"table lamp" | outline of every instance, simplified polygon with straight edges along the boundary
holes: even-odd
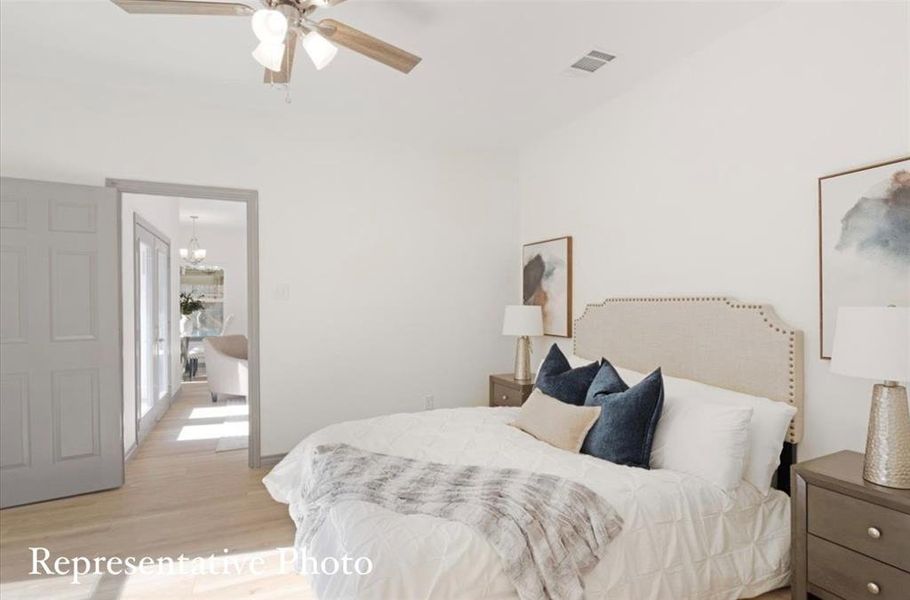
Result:
[[[530,366],[530,356],[531,346],[529,336],[543,336],[543,323],[541,307],[536,305],[508,305],[505,309],[502,331],[503,335],[517,336],[517,342],[514,372],[515,381],[530,381],[532,377]]]
[[[882,380],[874,386],[868,428],[863,477],[869,482],[892,488],[910,489],[910,412],[906,387],[898,383],[910,381],[910,307],[841,307],[838,311],[830,372],[856,377]]]

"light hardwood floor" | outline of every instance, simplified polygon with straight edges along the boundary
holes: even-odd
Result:
[[[310,598],[305,578],[280,572],[276,548],[291,546],[294,530],[285,506],[272,501],[260,481],[268,469],[249,470],[246,450],[215,452],[218,439],[177,440],[184,428],[222,422],[220,418],[195,418],[213,407],[205,383],[188,384],[126,466],[126,484],[120,489],[0,511],[0,594],[4,599],[13,598],[213,598],[261,597],[266,598]],[[231,555],[262,556],[270,561],[267,575],[257,579],[241,576],[183,576],[155,577],[135,575],[128,578],[108,576],[85,585],[70,585],[68,579],[29,576],[29,546],[46,546],[54,556],[196,556],[223,555],[226,548]]]
[[[184,428],[220,422],[216,419],[194,418],[213,406],[204,383],[185,385],[183,391],[126,467],[126,484],[120,489],[0,511],[0,595],[4,599],[175,599],[192,598],[219,599],[252,598],[314,600],[305,577],[283,571],[279,549],[291,546],[294,530],[284,505],[273,502],[260,482],[267,469],[251,470],[246,467],[246,450],[215,453],[217,439],[177,440]],[[201,575],[146,575],[90,577],[78,585],[70,585],[70,578],[29,576],[31,546],[47,547],[54,556],[193,556],[225,555],[242,558],[262,557],[266,565],[261,574]],[[790,597],[786,589],[762,596],[760,600],[783,600]]]

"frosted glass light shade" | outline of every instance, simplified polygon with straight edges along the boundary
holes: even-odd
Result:
[[[285,44],[281,43],[261,42],[252,53],[255,60],[264,67],[275,72],[280,72],[285,50]]]
[[[301,44],[304,49],[318,70],[320,70],[329,64],[334,58],[338,51],[337,47],[315,31],[312,31],[302,38]]]
[[[838,310],[830,371],[836,373],[849,376],[887,381],[910,382],[910,307],[842,307]]]
[[[283,43],[287,34],[288,24],[287,18],[280,12],[276,10],[265,9],[261,9],[255,12],[251,20],[252,29],[257,38],[262,42],[277,43]]]
[[[532,305],[510,305],[505,308],[502,333],[504,335],[519,336],[539,336],[543,335],[543,328],[542,311],[540,306]]]

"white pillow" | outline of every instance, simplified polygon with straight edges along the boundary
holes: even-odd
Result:
[[[780,462],[780,455],[790,422],[798,410],[789,404],[733,391],[685,379],[668,377],[664,378],[665,386],[671,389],[671,394],[691,400],[733,405],[750,408],[753,412],[749,428],[749,445],[746,464],[742,478],[756,487],[763,496],[770,492],[772,478]]]
[[[589,365],[600,361],[600,359],[592,360],[588,359],[572,354],[567,355],[567,359],[570,365],[573,369]]]
[[[672,470],[687,473],[709,481],[728,492],[735,490],[740,484],[746,463],[749,440],[749,426],[752,416],[753,409],[731,403],[726,405],[712,402],[691,401],[677,397],[667,391],[665,380],[665,395],[662,413],[656,429],[650,460],[651,467]]]
[[[742,478],[756,487],[762,495],[767,495],[771,488],[771,481],[776,470],[780,463],[780,455],[790,422],[798,409],[788,404],[709,385],[690,380],[664,376],[665,394],[665,411],[667,401],[681,400],[710,402],[751,408],[753,412],[749,427],[748,449]],[[630,370],[617,367],[617,371],[627,384],[633,385],[645,376]]]

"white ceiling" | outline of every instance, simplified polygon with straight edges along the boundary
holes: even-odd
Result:
[[[184,198],[178,198],[179,220],[181,224],[192,224],[190,217],[194,215],[199,217],[198,222],[199,227],[208,226],[219,226],[241,228],[245,226],[246,220],[246,204],[242,202]]]
[[[292,128],[312,138],[371,137],[407,141],[426,139],[461,147],[516,146],[595,107],[775,6],[765,2],[713,2],[497,1],[383,2],[372,0],[350,0],[334,8],[318,10],[317,16],[332,16],[422,56],[424,60],[407,76],[343,49],[332,65],[317,73],[302,52],[298,52],[292,87],[293,103],[286,104],[282,92],[261,84],[262,70],[249,55],[256,42],[246,17],[130,16],[106,0],[29,1],[1,0],[0,12],[0,74],[4,86],[25,79],[59,82],[91,89],[116,87],[118,103],[145,100],[142,111],[185,106],[185,117],[207,105],[242,117],[255,114],[259,126]],[[618,58],[592,77],[571,77],[564,72],[569,64],[594,47],[616,54]]]

